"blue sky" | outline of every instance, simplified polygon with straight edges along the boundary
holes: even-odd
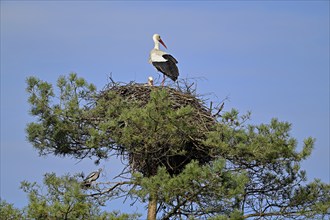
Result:
[[[97,168],[90,159],[80,162],[70,158],[39,157],[37,151],[26,141],[25,126],[34,119],[29,115],[25,79],[32,75],[44,80],[54,83],[59,76],[74,72],[95,84],[99,90],[107,83],[107,77],[111,72],[114,79],[125,82],[133,81],[145,82],[150,74],[155,78],[159,76],[148,62],[148,55],[153,46],[152,35],[158,32],[168,47],[168,51],[179,61],[180,78],[192,78],[198,81],[198,93],[218,102],[229,96],[224,110],[237,109],[242,113],[252,111],[251,124],[267,123],[274,117],[292,123],[292,135],[298,140],[300,149],[303,139],[310,136],[316,138],[315,149],[310,159],[302,163],[307,172],[308,179],[320,178],[323,182],[330,182],[329,143],[329,1],[247,1],[169,2],[57,1],[1,1],[1,182],[0,189],[1,197],[19,207],[26,205],[26,195],[19,189],[20,181],[26,180],[40,182],[44,173],[55,172],[59,175],[84,171],[86,173]],[[108,171],[101,178],[110,179],[120,171],[121,166],[119,160],[111,159],[100,164]],[[109,202],[111,209],[144,212],[143,206],[130,206],[128,201],[124,206],[121,201]]]

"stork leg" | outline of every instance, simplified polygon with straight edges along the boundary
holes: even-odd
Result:
[[[163,75],[163,80],[161,84],[162,84],[162,88],[164,85],[165,79],[165,75]]]

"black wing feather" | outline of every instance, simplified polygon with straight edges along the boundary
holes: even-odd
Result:
[[[164,54],[162,57],[167,60],[176,64],[179,62],[171,55],[169,54]]]
[[[173,56],[169,54],[165,54],[164,56],[163,54],[163,58],[167,60],[166,62],[152,62],[152,63],[158,71],[162,72],[162,73],[170,78],[174,81],[176,81],[179,75],[179,71],[177,66],[176,65],[178,62]]]

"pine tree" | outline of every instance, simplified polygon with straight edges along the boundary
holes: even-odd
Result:
[[[10,204],[3,200],[0,200],[0,217],[3,219],[19,220],[23,219],[23,212],[20,210],[16,208],[15,208],[13,204]]]
[[[159,217],[163,219],[186,218],[242,219],[247,218],[263,219],[279,216],[285,218],[314,218],[329,216],[330,200],[330,185],[317,180],[306,184],[306,175],[299,164],[310,156],[315,140],[310,137],[304,140],[302,151],[297,152],[297,141],[290,136],[291,124],[273,118],[269,124],[253,125],[247,124],[250,114],[240,115],[236,109],[223,113],[221,107],[213,109],[207,107],[188,86],[175,88],[155,86],[151,87],[135,83],[120,85],[113,82],[101,91],[97,91],[95,86],[71,73],[68,77],[59,77],[57,84],[58,92],[54,92],[51,84],[33,77],[27,79],[29,98],[31,106],[31,114],[37,118],[36,122],[29,123],[26,130],[28,139],[41,155],[52,154],[60,156],[69,156],[79,159],[94,157],[96,163],[113,155],[121,156],[126,163],[126,168],[130,173],[130,179],[108,185],[104,184],[95,186],[95,192],[87,195],[95,199],[105,201],[122,194],[148,203],[148,219]]]
[[[100,201],[95,200],[91,197],[86,195],[81,186],[81,182],[78,181],[79,177],[78,175],[73,176],[65,175],[61,177],[56,176],[54,173],[47,173],[44,177],[44,185],[41,186],[34,182],[32,183],[25,181],[21,182],[21,189],[28,194],[29,203],[26,207],[20,210],[5,201],[1,200],[0,207],[0,215],[1,219],[9,220],[11,219],[15,220],[28,219],[42,220],[47,219],[51,220],[54,219],[82,219],[105,220],[129,220],[138,219],[140,215],[136,214],[122,214],[118,211],[108,212],[100,210],[99,203]]]

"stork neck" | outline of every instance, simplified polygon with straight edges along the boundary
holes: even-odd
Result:
[[[154,49],[160,50],[159,49],[159,42],[157,41],[155,41],[155,44]]]

